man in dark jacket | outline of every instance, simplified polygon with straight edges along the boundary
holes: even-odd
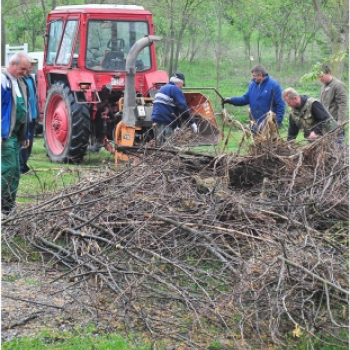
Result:
[[[29,141],[27,131],[27,88],[22,78],[27,74],[29,67],[29,60],[27,54],[20,52],[15,54],[10,58],[9,65],[6,69],[2,69],[1,85],[2,103],[2,108],[5,103],[10,103],[11,107],[1,119],[1,131],[2,135],[1,144],[1,209],[2,217],[11,213],[15,208],[15,203],[19,182],[20,175],[19,154],[19,143],[23,142],[23,147],[28,147]]]
[[[292,108],[289,117],[289,126],[287,139],[291,140],[296,138],[300,130],[304,130],[304,138],[311,141],[336,128],[338,124],[332,117],[322,104],[315,98],[304,95],[300,95],[292,88],[288,88],[283,91],[282,96],[288,106]]]
[[[24,82],[26,83],[29,94],[28,97],[28,121],[29,119],[28,128],[30,144],[27,148],[20,147],[20,166],[21,174],[25,174],[30,170],[27,164],[27,162],[30,156],[32,149],[36,124],[36,119],[38,115],[37,97],[35,79],[31,74],[35,67],[37,60],[36,60],[29,56],[29,62],[30,64],[28,72],[24,78]]]
[[[261,130],[264,126],[264,121],[269,111],[271,111],[276,114],[276,121],[279,127],[281,127],[285,112],[285,104],[281,96],[282,92],[280,84],[269,76],[265,68],[261,65],[256,65],[251,69],[252,79],[246,92],[243,96],[237,97],[228,97],[224,99],[224,103],[240,106],[249,105],[250,107],[250,111],[249,115],[252,122],[252,130]]]
[[[182,87],[185,86],[185,76],[181,73],[177,72],[170,79],[169,83],[161,87],[155,96],[151,120],[153,124],[153,129],[155,134],[156,144],[157,146],[161,146],[166,140],[167,142],[180,125],[180,119],[185,120],[189,120],[191,128],[194,133],[198,132],[197,126],[194,120],[190,115],[190,111],[187,105],[185,97],[182,91]]]

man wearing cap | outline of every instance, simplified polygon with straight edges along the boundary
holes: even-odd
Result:
[[[183,74],[177,71],[170,79],[169,83],[161,87],[159,91],[155,94],[152,116],[151,118],[157,146],[161,146],[166,141],[173,135],[175,130],[180,127],[180,119],[189,120],[191,128],[194,133],[198,132],[197,126],[194,120],[191,116],[185,97],[182,91],[182,87],[185,86],[185,78]]]
[[[38,115],[37,95],[36,90],[36,86],[34,78],[31,74],[33,71],[38,61],[28,55],[29,59],[29,69],[24,77],[24,81],[27,85],[28,97],[28,126],[29,138],[30,142],[28,147],[25,148],[21,147],[19,155],[20,159],[20,168],[21,174],[25,174],[30,170],[27,164],[27,162],[30,156],[32,149],[33,142],[36,123],[36,119]]]

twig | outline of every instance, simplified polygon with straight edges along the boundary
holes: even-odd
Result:
[[[58,309],[64,309],[64,307],[62,307],[50,304],[39,302],[32,300],[21,298],[17,296],[15,296],[5,293],[1,293],[1,295],[2,297],[14,300],[16,300],[31,303],[43,306],[45,306]]]
[[[313,273],[307,269],[289,260],[288,260],[281,256],[278,256],[277,258],[297,268],[302,270],[310,275],[314,278],[324,283],[329,285],[338,290],[348,295],[349,295],[349,291],[345,290],[342,288],[329,281],[326,280]]]
[[[16,327],[21,326],[38,317],[39,314],[43,312],[44,311],[39,311],[41,312],[36,312],[36,313],[28,317],[13,323],[6,326],[1,327],[1,330],[4,331],[8,329],[12,329]]]

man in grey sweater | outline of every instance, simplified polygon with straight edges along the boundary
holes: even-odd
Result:
[[[322,67],[322,73],[318,75],[319,80],[323,83],[320,92],[319,99],[320,101],[338,123],[341,124],[349,120],[347,115],[348,109],[348,92],[345,84],[338,79],[331,75],[331,69],[329,65],[323,64]]]

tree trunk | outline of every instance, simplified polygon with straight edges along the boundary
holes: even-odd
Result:
[[[217,2],[217,15],[218,31],[217,44],[216,63],[216,89],[219,89],[220,79],[220,68],[222,49],[222,13],[221,8],[219,2]]]
[[[57,4],[56,0],[52,0],[52,5],[51,9],[53,10],[57,5]]]
[[[168,75],[171,76],[172,76],[173,72],[173,68],[174,50],[174,39],[175,41],[174,34],[174,23],[173,16],[170,16],[170,56],[170,60],[168,70]],[[173,13],[173,1],[171,1],[170,12],[171,13]]]
[[[182,25],[176,44],[176,48],[173,67],[173,72],[175,72],[176,71],[178,67],[178,63],[180,52],[181,44],[185,28],[185,25]]]
[[[43,7],[43,13],[45,21],[46,19],[46,5],[44,0],[41,0],[40,2],[41,4],[42,9]]]
[[[1,14],[1,66],[5,66],[5,62],[6,46],[6,39],[5,26],[5,22],[4,17],[2,12]]]
[[[261,45],[261,37],[259,32],[257,39],[257,50],[258,62],[260,65],[261,61],[262,50]]]
[[[332,23],[329,19],[324,11],[322,10],[321,5],[319,0],[313,0],[314,9],[317,19],[330,41],[332,52],[332,74],[340,79],[341,79],[343,73],[344,65],[344,60],[339,58],[342,54],[342,52],[345,52],[349,44],[349,1],[342,1],[342,10],[343,15],[342,18],[339,18],[339,23]]]

